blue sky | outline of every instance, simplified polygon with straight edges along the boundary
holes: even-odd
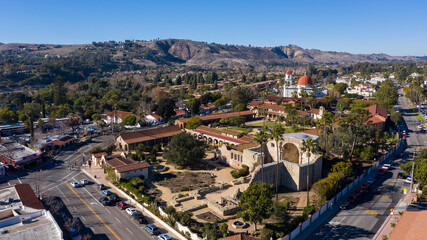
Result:
[[[71,1],[57,0],[0,0],[0,42],[76,44],[100,41],[133,39],[144,40],[174,38],[210,42],[258,46],[265,47],[293,44],[304,48],[355,53],[386,53],[392,55],[427,55],[427,0],[409,0],[405,1],[391,0],[312,0],[274,1],[200,0],[196,1],[172,0],[168,1],[156,0],[149,1],[141,0],[130,1],[92,0],[75,0]]]

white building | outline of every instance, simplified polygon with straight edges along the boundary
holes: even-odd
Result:
[[[282,97],[293,97],[295,91],[298,95],[298,97],[301,97],[302,90],[306,92],[310,95],[314,90],[312,80],[310,77],[305,75],[299,78],[297,85],[294,85],[293,80],[292,73],[291,71],[287,71],[285,77],[285,83],[283,87]],[[318,97],[328,96],[326,90],[321,91],[317,90],[316,91],[317,98]]]
[[[0,236],[1,239],[47,239],[58,240],[63,239],[63,233],[53,217],[49,211],[45,210],[43,204],[39,201],[30,185],[28,184],[15,184],[17,185],[7,186],[0,189],[0,197],[1,201],[0,208],[0,228],[2,232]]]
[[[373,77],[369,80],[366,81],[369,82],[371,84],[377,85],[377,84],[382,82],[386,80],[384,77],[376,76],[377,77]]]
[[[340,83],[344,83],[348,85],[349,87],[351,84],[351,78],[349,77],[340,77],[342,78],[337,78],[336,80],[336,84]]]
[[[367,84],[359,84],[352,87],[350,87],[346,90],[348,94],[357,94],[368,98],[374,96],[376,92],[376,89],[373,87]]]

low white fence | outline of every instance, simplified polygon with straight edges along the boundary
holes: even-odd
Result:
[[[392,148],[387,154],[382,157],[370,168],[364,173],[359,176],[352,182],[348,185],[340,192],[335,196],[324,204],[318,211],[311,215],[308,219],[298,226],[289,234],[285,236],[282,240],[292,240],[296,238],[303,230],[307,228],[312,224],[323,214],[327,212],[333,208],[334,203],[338,202],[342,198],[350,191],[360,183],[364,180],[365,177],[374,171],[386,160],[391,156],[405,144],[400,142],[396,147]]]

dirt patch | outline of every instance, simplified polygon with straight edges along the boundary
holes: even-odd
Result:
[[[201,213],[203,214],[196,215],[196,217],[207,222],[214,222],[216,218],[218,220],[219,220],[223,219],[218,216],[209,211],[210,212]]]
[[[173,172],[156,175],[156,180],[160,186],[164,186],[170,189],[172,193],[175,193],[185,191],[189,191],[198,189],[209,186],[215,183],[215,179],[211,173],[201,172],[191,172],[185,171],[187,172]]]

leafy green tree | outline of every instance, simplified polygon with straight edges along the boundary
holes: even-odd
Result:
[[[175,102],[171,99],[165,98],[163,98],[158,101],[156,110],[155,112],[164,119],[167,120],[169,119],[176,114],[174,108],[175,110]]]
[[[8,107],[7,106],[1,109],[0,110],[0,123],[3,124],[13,123],[18,121],[18,117],[17,114]]]
[[[263,220],[269,218],[272,213],[273,207],[273,190],[271,185],[268,185],[263,182],[257,181],[249,186],[242,194],[239,200],[239,205],[241,209],[238,213],[238,216],[243,218],[244,221],[248,221],[254,224],[255,232],[257,229],[257,223],[261,224]]]
[[[397,126],[397,125],[402,118],[402,114],[398,112],[395,112],[391,114],[390,118],[393,123]]]
[[[199,113],[200,109],[200,107],[201,103],[199,99],[195,98],[191,98],[187,101],[186,105],[188,109],[191,113],[192,115],[197,114]]]
[[[222,97],[216,100],[215,100],[214,104],[216,107],[220,107],[223,106],[227,104],[227,100],[225,96],[222,96]]]
[[[169,162],[184,167],[194,164],[199,161],[205,157],[205,151],[203,147],[203,143],[195,139],[191,135],[184,133],[179,133],[181,134],[174,135],[171,139],[169,143],[164,152],[164,158]]]
[[[375,97],[377,101],[378,104],[388,109],[394,105],[395,105],[398,99],[398,94],[397,89],[393,86],[393,82],[389,80],[382,82],[380,87],[376,93],[375,92]]]
[[[102,120],[101,119],[101,118],[100,114],[96,113],[95,112],[92,116],[92,119],[97,122],[98,121]]]
[[[220,232],[223,236],[227,237],[228,235],[228,224],[224,222],[224,223],[221,224],[219,228],[219,234]]]
[[[191,117],[190,120],[187,121],[185,125],[185,128],[190,129],[195,129],[202,125],[202,121],[200,117]]]
[[[345,83],[339,83],[337,84],[332,88],[336,91],[341,94],[343,94],[347,88],[349,86]]]
[[[132,114],[128,114],[130,115],[127,115],[124,117],[123,118],[122,124],[128,126],[132,126],[136,124],[136,117]]]

